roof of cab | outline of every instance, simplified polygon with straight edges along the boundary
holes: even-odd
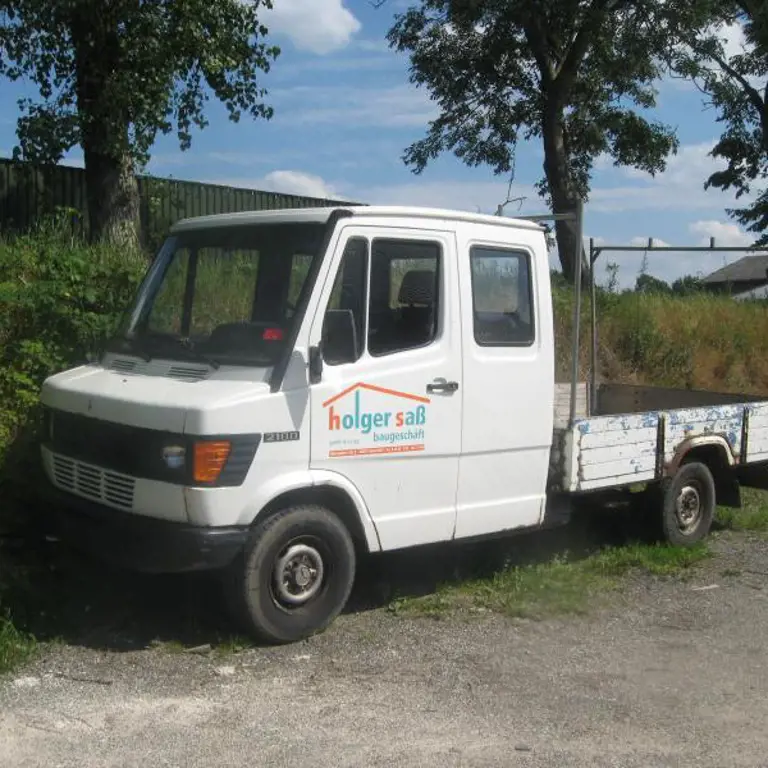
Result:
[[[326,223],[334,211],[345,211],[354,217],[413,217],[468,222],[537,230],[542,229],[542,225],[534,221],[446,209],[409,206],[365,206],[353,205],[347,206],[340,206],[251,211],[210,215],[183,219],[175,223],[171,228],[170,233],[222,226],[236,226],[252,224],[265,224],[295,222]]]

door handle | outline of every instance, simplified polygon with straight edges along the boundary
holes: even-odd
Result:
[[[439,392],[454,392],[458,390],[459,386],[458,382],[454,381],[447,381],[443,379],[439,379],[427,384],[426,389],[428,393]]]

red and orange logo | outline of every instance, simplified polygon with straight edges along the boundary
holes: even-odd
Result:
[[[431,402],[429,398],[363,383],[356,383],[323,403],[323,407],[328,409],[328,427],[332,445],[339,446],[328,451],[330,457],[369,455],[423,451],[427,418],[427,406]],[[363,391],[389,396],[408,402],[411,408],[379,409],[373,410],[365,409],[360,397]],[[339,402],[352,395],[352,410],[339,410]]]

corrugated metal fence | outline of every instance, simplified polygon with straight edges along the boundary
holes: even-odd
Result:
[[[224,186],[146,176],[139,176],[143,238],[147,244],[155,245],[175,221],[185,217],[238,211],[311,207],[354,203]],[[43,217],[62,210],[78,214],[73,217],[83,228],[87,227],[87,203],[84,170],[66,166],[37,166],[0,158],[0,231],[23,231],[28,229]]]

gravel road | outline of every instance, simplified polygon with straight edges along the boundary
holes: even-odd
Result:
[[[466,619],[406,619],[379,609],[343,615],[327,633],[290,647],[247,650],[231,655],[174,653],[159,649],[120,651],[73,645],[56,646],[20,673],[0,680],[0,764],[6,768],[146,766],[314,766],[627,766],[768,766],[768,538],[727,533],[713,541],[718,556],[699,565],[687,580],[635,578],[609,604],[585,617],[530,622],[494,616]]]

